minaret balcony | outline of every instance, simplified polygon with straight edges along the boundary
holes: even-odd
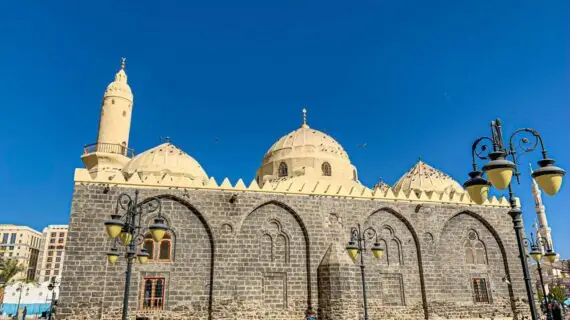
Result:
[[[120,144],[104,143],[92,143],[94,144],[84,145],[84,155],[90,154],[95,152],[108,153],[122,155],[128,158],[133,158],[135,154],[133,149],[124,146]]]

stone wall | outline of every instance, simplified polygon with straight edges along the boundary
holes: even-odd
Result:
[[[419,203],[246,192],[236,194],[235,201],[230,201],[234,192],[211,190],[141,189],[139,197],[160,196],[163,202],[162,212],[173,232],[175,261],[134,264],[129,307],[132,319],[138,314],[154,319],[302,319],[308,309],[318,311],[320,319],[357,319],[362,316],[362,292],[360,268],[348,258],[344,249],[350,236],[350,228],[360,223],[363,229],[370,227],[377,232],[380,243],[386,247],[386,254],[377,262],[368,251],[364,254],[370,319],[433,319],[513,317],[516,311],[527,311],[518,301],[526,297],[511,219],[503,208],[451,204]],[[107,239],[103,224],[115,209],[117,197],[121,192],[134,193],[134,189],[117,187],[106,188],[93,184],[77,184],[74,191],[62,283],[59,314],[65,319],[116,319],[120,317],[126,265],[123,256],[117,265],[108,265],[105,254],[112,242]],[[152,276],[165,278],[165,308],[160,311],[141,311],[143,279]],[[488,287],[489,302],[474,302],[472,278],[484,278]],[[474,252],[475,263],[470,263],[467,252]],[[148,227],[154,216],[147,216],[143,221]],[[501,280],[505,276],[511,279],[511,286]],[[367,249],[371,247],[373,241],[367,241]]]

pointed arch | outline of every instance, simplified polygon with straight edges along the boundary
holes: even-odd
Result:
[[[444,225],[443,230],[448,226],[449,222],[461,215],[466,215],[471,217],[475,219],[485,227],[489,231],[496,242],[497,242],[503,263],[504,269],[507,279],[511,279],[511,273],[509,268],[507,255],[503,241],[495,229],[488,221],[478,214],[472,211],[467,210],[463,210],[454,215],[448,219]],[[516,313],[515,299],[513,289],[511,285],[509,285],[508,289],[511,305],[512,313]],[[487,257],[484,258],[487,259]]]
[[[420,243],[417,233],[410,222],[401,214],[392,208],[388,207],[382,207],[371,212],[367,217],[366,220],[367,222],[373,215],[383,211],[391,214],[403,223],[406,227],[410,233],[413,239],[416,252],[416,259],[417,257],[419,276],[422,304],[425,320],[429,319],[429,315],[427,299],[424,273],[423,266]]]
[[[190,210],[199,220],[204,228],[208,236],[208,240],[210,245],[210,273],[208,282],[208,319],[212,320],[213,306],[214,271],[215,265],[215,243],[213,234],[212,229],[203,214],[193,205],[184,199],[174,195],[168,194],[161,194],[154,197],[161,199],[165,199],[173,201],[178,203],[184,206]],[[152,198],[148,198],[140,202],[141,205],[152,200]],[[173,227],[172,233],[175,239],[176,238],[176,234]],[[168,223],[168,216],[164,218]]]
[[[310,242],[309,234],[305,224],[295,209],[288,205],[280,201],[276,200],[268,200],[260,203],[254,206],[247,210],[247,214],[243,216],[238,226],[237,227],[236,234],[239,234],[242,230],[243,225],[249,216],[261,208],[270,205],[274,205],[283,209],[292,215],[292,216],[298,224],[302,232],[305,243],[306,261],[305,260],[306,268],[307,302],[307,310],[312,310],[312,298],[311,275],[311,265]]]

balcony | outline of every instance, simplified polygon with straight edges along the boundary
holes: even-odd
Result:
[[[84,145],[84,155],[89,154],[95,152],[100,152],[118,154],[125,156],[129,158],[133,158],[135,154],[133,149],[124,146],[119,144],[103,143],[93,143],[95,144]]]

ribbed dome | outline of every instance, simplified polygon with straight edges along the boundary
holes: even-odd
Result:
[[[460,184],[448,175],[434,168],[420,160],[409,170],[409,171],[400,178],[392,188],[395,193],[402,190],[406,193],[413,191],[434,192],[442,193],[446,192],[447,193],[452,191],[462,193],[465,191]]]
[[[274,155],[283,150],[284,151],[299,153],[303,154],[312,153],[323,153],[327,156],[336,157],[348,160],[348,155],[340,144],[334,139],[328,135],[318,130],[312,129],[308,127],[302,127],[289,133],[281,138],[269,149],[264,158],[264,162],[268,161]]]
[[[135,157],[124,166],[123,172],[128,175],[132,175],[136,173],[144,180],[149,176],[161,177],[167,173],[174,177],[185,177],[194,180],[199,179],[203,181],[207,180],[208,178],[206,173],[197,161],[180,149],[171,143],[167,142],[146,151]]]
[[[306,117],[300,128],[291,132],[277,140],[264,156],[261,167],[257,170],[257,180],[262,186],[265,181],[278,181],[303,177],[303,181],[313,182],[320,181],[333,184],[340,184],[350,186],[359,181],[356,169],[351,163],[345,150],[336,140],[321,131],[310,128],[306,123]]]

